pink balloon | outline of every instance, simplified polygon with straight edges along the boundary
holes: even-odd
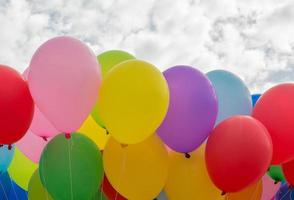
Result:
[[[24,153],[29,159],[35,163],[39,163],[39,160],[42,152],[44,148],[48,142],[32,133],[32,131],[30,130],[28,130],[24,137],[19,141],[16,144],[16,145],[22,153]]]
[[[275,198],[275,194],[277,193],[279,189],[281,184],[280,182],[276,184],[274,184],[274,181],[266,174],[265,174],[262,179],[263,191],[262,195],[261,200],[271,200]]]
[[[38,48],[33,57],[30,64],[30,70],[28,78],[29,87],[33,98],[38,108],[55,127],[62,132],[69,133],[76,131],[87,117],[95,104],[97,98],[101,80],[101,74],[99,65],[94,54],[85,44],[78,40],[70,37],[63,36],[54,38],[46,42]]]

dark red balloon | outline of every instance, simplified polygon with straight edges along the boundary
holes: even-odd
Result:
[[[33,115],[34,109],[34,104],[27,83],[18,72],[13,69],[9,67],[4,65],[0,65],[0,144],[12,144],[22,138],[27,131],[31,123]]]
[[[287,83],[278,85],[266,91],[259,99],[254,108],[253,113],[253,117],[257,119],[264,124],[268,131],[271,136],[273,144],[273,153],[272,164],[280,164],[288,161],[294,159],[294,83]]]
[[[294,185],[294,160],[292,160],[288,162],[283,164],[282,165],[283,175],[284,173],[285,178],[289,185],[293,187]]]
[[[257,120],[249,116],[235,116],[221,122],[213,131],[207,142],[205,155],[208,172],[215,185],[224,192],[237,192],[259,180],[266,172],[270,164],[272,156],[272,144],[270,136],[264,126]]]
[[[128,200],[125,198],[116,191],[112,186],[108,180],[106,176],[104,176],[103,183],[101,187],[101,189],[105,195],[106,195],[109,200]]]

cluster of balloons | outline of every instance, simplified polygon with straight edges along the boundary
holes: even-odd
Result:
[[[168,200],[196,199],[215,200],[252,200],[291,199],[294,182],[294,103],[294,83],[286,83],[275,86],[262,94],[252,95],[243,81],[233,73],[223,70],[214,70],[205,74],[194,67],[183,65],[176,65],[161,73],[153,64],[138,59],[126,52],[118,50],[107,51],[97,56],[82,42],[73,38],[64,36],[50,39],[39,47],[33,56],[29,66],[22,75],[6,65],[0,65],[0,199],[59,200],[126,200]]]

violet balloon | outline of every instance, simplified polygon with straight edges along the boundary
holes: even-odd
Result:
[[[208,137],[214,126],[217,115],[217,100],[215,92],[211,83],[207,77],[201,72],[193,67],[180,65],[170,68],[163,73],[167,80],[170,92],[170,102],[168,111],[165,119],[157,131],[158,134],[164,142],[166,144],[172,149],[178,152],[188,153],[194,150],[202,144],[207,137]]]

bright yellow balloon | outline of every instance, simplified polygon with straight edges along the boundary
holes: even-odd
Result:
[[[28,190],[28,185],[31,177],[34,172],[38,167],[38,164],[36,164],[29,159],[17,148],[15,148],[15,152],[14,157],[11,164],[8,169],[8,172],[13,181],[18,185],[25,190]]]
[[[96,144],[100,150],[103,150],[107,141],[109,137],[109,135],[107,135],[106,130],[100,127],[94,120],[90,115],[83,124],[78,131],[78,132],[87,136],[96,143]]]
[[[110,134],[119,142],[125,144],[134,144],[142,141],[154,133],[165,117],[168,108],[169,100],[169,92],[167,83],[164,77],[160,71],[152,65],[146,62],[138,60],[130,60],[119,64],[108,73],[103,81],[100,91],[98,103],[100,110],[100,116]]]
[[[191,158],[186,158],[184,154],[182,154],[170,151],[169,155],[170,157],[170,168],[168,178],[164,189],[167,195],[169,200],[220,200],[224,199],[224,196],[221,196],[221,192],[211,181],[206,168],[204,153],[204,146],[197,150],[191,153],[190,154]]]
[[[169,160],[167,151],[160,139],[155,135],[150,137],[141,143],[124,146],[117,142],[112,137],[107,143],[103,153],[103,160],[105,173],[112,186],[121,194],[128,199],[135,200],[152,200],[158,195],[164,186],[168,174]]]
[[[260,200],[262,195],[262,182],[261,180],[254,184],[253,184],[237,193],[231,193],[227,194],[225,200]]]

